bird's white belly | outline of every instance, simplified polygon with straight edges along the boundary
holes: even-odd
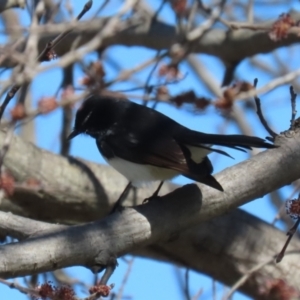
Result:
[[[144,182],[159,181],[168,180],[174,178],[180,173],[177,171],[145,164],[139,164],[128,161],[120,158],[115,157],[109,160],[106,160],[112,167],[124,176],[130,181],[131,181],[133,185],[137,187],[141,186]]]
[[[145,164],[139,164],[135,163],[116,157],[108,160],[104,157],[108,164],[112,166],[116,170],[128,179],[134,186],[139,187],[148,182],[169,180],[181,174],[177,171],[169,169],[154,166]],[[191,146],[187,146],[191,152],[191,157],[196,163],[200,163],[210,152],[209,150],[197,147]]]

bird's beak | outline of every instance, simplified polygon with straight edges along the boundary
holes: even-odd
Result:
[[[74,129],[67,138],[67,140],[70,140],[74,138],[75,137],[80,134],[80,132]]]

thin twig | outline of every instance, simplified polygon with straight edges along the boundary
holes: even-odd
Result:
[[[76,298],[76,300],[100,300],[103,299],[99,297],[102,297],[100,296],[107,297],[107,295],[103,295],[103,293],[101,292],[98,292],[94,293],[87,297],[83,298]],[[110,284],[112,285],[106,286],[106,290],[105,288],[106,291],[108,287],[110,291],[114,286],[114,284]]]
[[[48,43],[44,49],[40,54],[37,59],[37,61],[44,60],[45,60],[45,57],[45,56],[49,54],[49,51],[52,51],[57,44],[69,33],[73,30],[69,29],[59,35],[50,42]],[[15,84],[9,91],[6,96],[4,101],[0,107],[0,121],[7,106],[11,100],[19,90],[21,85]],[[80,20],[85,13],[90,9],[92,5],[92,1],[90,0],[84,5],[83,9],[77,17],[77,20]],[[46,59],[47,60],[49,60],[49,58]]]
[[[189,268],[186,268],[185,275],[184,289],[184,293],[186,297],[186,300],[191,300],[190,292],[189,287]]]
[[[62,101],[58,103],[58,107],[72,106],[74,104],[79,101],[83,99],[89,94],[88,91],[85,91],[84,93],[78,94],[73,95],[70,97],[66,99],[62,99]],[[24,119],[15,126],[15,128],[17,128],[27,122],[40,115],[41,115],[45,114],[38,108],[39,109],[36,109],[26,112],[26,118]],[[0,129],[5,128],[9,127],[7,126],[11,126],[15,123],[13,121],[9,121],[7,122],[3,122],[0,127]]]
[[[158,16],[162,10],[167,1],[165,0],[163,0],[153,16],[152,16],[151,20],[151,24],[150,26],[154,25],[152,24],[155,23],[157,20]]]
[[[105,7],[109,2],[109,0],[105,0],[97,10],[94,15],[94,18],[98,16]]]
[[[0,119],[1,121],[4,112],[7,106],[11,100],[15,95],[18,90],[19,90],[20,86],[18,85],[14,85],[9,91],[6,96],[4,100],[4,101],[0,107]]]
[[[282,76],[276,78],[270,81],[259,89],[252,89],[246,92],[241,93],[236,96],[236,100],[244,100],[250,98],[248,97],[253,97],[257,95],[264,94],[270,91],[270,90],[274,90],[275,88],[291,82],[300,76],[300,68],[297,69]]]
[[[198,39],[208,30],[214,25],[219,18],[223,11],[226,0],[222,0],[218,6],[219,7],[217,7],[211,11],[210,16],[208,19],[199,26],[187,33],[186,38],[189,43]]]
[[[108,280],[109,280],[118,264],[116,259],[115,258],[111,258],[110,262],[105,266],[105,269],[104,274],[101,279],[99,283],[101,285],[107,285]]]
[[[297,95],[294,91],[293,86],[290,86],[291,103],[291,107],[292,111],[290,125],[290,129],[294,128],[293,127],[297,112],[296,107],[296,99]]]
[[[43,51],[42,51],[38,57],[38,61],[40,61],[49,60],[48,55],[48,53],[54,49],[63,39],[65,37],[72,31],[72,29],[68,29],[70,30],[67,30],[58,35],[58,36],[48,43],[47,44]],[[83,17],[85,13],[89,11],[92,6],[93,2],[92,0],[89,0],[84,6],[82,10],[79,14],[76,19],[78,21]]]
[[[217,300],[217,292],[216,283],[215,279],[212,279],[212,295],[213,299],[211,300]]]
[[[66,105],[63,107],[62,122],[62,128],[60,138],[60,143],[61,147],[60,150],[60,154],[64,156],[68,156],[69,155],[70,147],[70,142],[67,138],[71,131],[72,125],[73,110],[71,105]],[[63,90],[68,89],[72,89],[73,87],[73,64],[71,64],[71,65],[65,68],[63,72],[63,81],[61,86]]]
[[[148,94],[151,93],[153,89],[153,85],[150,85],[150,82],[155,70],[163,57],[164,56],[160,56],[160,51],[158,51],[156,55],[156,58],[160,57],[159,60],[158,58],[154,64],[154,65],[149,73],[144,86],[144,96],[150,95]],[[143,103],[143,105],[147,106],[147,101],[144,100]]]
[[[0,279],[0,283],[1,283],[11,288],[11,289],[15,289],[24,294],[30,296],[40,297],[40,296],[37,290],[24,287],[18,284],[16,281],[12,282],[5,280],[1,278]]]
[[[265,266],[273,262],[274,261],[274,257],[272,257],[267,260],[266,261],[259,264],[258,264],[245,273],[231,288],[227,294],[224,298],[224,300],[228,300],[232,296],[234,292],[238,290],[254,273],[261,269]]]
[[[300,218],[298,218],[296,222],[293,226],[287,233],[288,238],[287,239],[282,249],[278,255],[276,257],[276,263],[279,263],[283,258],[285,254],[285,252],[293,236],[297,230],[298,227],[300,223]]]
[[[202,288],[198,290],[197,293],[193,296],[191,300],[198,300],[203,293],[203,288]]]
[[[279,200],[281,204],[278,212],[271,223],[271,225],[275,226],[275,224],[277,221],[282,219],[282,221],[283,221],[288,225],[287,219],[283,219],[283,214],[285,211],[285,204],[281,199]],[[296,181],[293,186],[293,189],[291,193],[286,199],[290,200],[294,198],[295,195],[300,188],[299,181]],[[278,194],[278,190],[275,191],[271,193],[271,197],[272,199],[272,194],[274,193]],[[289,220],[291,220],[286,214],[285,215],[288,219]],[[274,204],[278,209],[279,205],[277,205]]]
[[[155,84],[149,85],[149,89],[153,90],[154,88],[158,88],[164,86],[176,84],[180,82],[186,78],[186,75],[181,78],[177,78],[173,80],[166,80],[166,81]],[[144,85],[139,87],[135,87],[126,89],[119,89],[114,91],[114,92],[119,93],[124,93],[136,91],[145,89]],[[154,100],[152,98],[146,97],[145,101],[146,100]],[[142,99],[143,99],[143,96],[140,96],[137,98]]]
[[[7,286],[12,289],[15,289],[24,294],[30,297],[38,298],[38,299],[42,298],[39,289],[29,288],[24,287],[18,284],[16,280],[13,282],[8,281],[4,279],[0,278],[0,283],[1,283]],[[81,300],[95,300],[102,296],[100,292],[96,292],[98,293],[94,293],[87,297],[83,298],[79,298],[75,296],[74,299]],[[47,299],[57,299],[57,296],[54,294],[53,296],[49,291],[49,295],[47,295]],[[111,285],[107,287],[110,289],[114,288],[113,287],[113,285]]]
[[[261,103],[260,100],[256,94],[254,97],[254,98],[256,105],[257,111],[256,111],[259,118],[262,124],[266,130],[271,136],[274,140],[277,135],[269,126],[263,115],[261,107]],[[256,77],[254,80],[254,87],[256,88],[258,81],[258,80]]]
[[[125,286],[127,282],[132,269],[133,264],[134,260],[134,258],[133,257],[130,261],[129,259],[127,270],[122,281],[120,288],[116,296],[116,300],[122,300]]]
[[[29,73],[27,74],[17,74],[15,78],[16,85],[20,85],[27,81],[32,79],[40,73],[59,67],[63,68],[79,60],[82,60],[82,57],[88,53],[95,50],[100,47],[104,38],[112,34],[112,28],[115,28],[116,26],[117,19],[121,18],[122,14],[121,13],[126,13],[126,10],[128,5],[124,5],[124,7],[119,14],[115,16],[107,23],[105,27],[101,28],[98,34],[88,42],[82,47],[75,51],[70,52],[61,57],[59,61],[46,65],[40,65]],[[2,84],[4,90],[9,88],[11,84],[10,80]],[[114,81],[107,84],[108,85],[116,82]],[[127,77],[121,79],[123,80],[127,79]],[[116,81],[121,80],[117,78]]]
[[[128,182],[128,183],[123,191],[116,202],[115,202],[113,207],[110,212],[110,214],[112,214],[117,211],[117,210],[122,208],[122,205],[125,200],[127,197],[132,187],[132,186],[131,182]]]
[[[166,56],[167,56],[167,53],[163,53],[163,54],[154,57],[135,67],[131,69],[122,71],[118,76],[118,77],[112,80],[107,82],[104,87],[108,87],[118,82],[124,81],[129,79],[132,75],[144,69],[149,66],[153,63],[155,63],[158,61],[159,61]]]

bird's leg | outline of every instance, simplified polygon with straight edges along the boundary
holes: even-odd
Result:
[[[129,182],[114,205],[111,211],[110,210],[110,214],[114,213],[114,212],[122,207],[122,204],[127,197],[130,190],[132,186],[131,182]]]
[[[158,187],[152,195],[152,196],[143,200],[143,204],[152,200],[159,198],[158,193],[159,195],[159,192],[164,182],[165,181],[161,181]]]

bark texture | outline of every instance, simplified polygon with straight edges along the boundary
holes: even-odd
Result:
[[[244,29],[232,30],[227,28],[223,29],[210,29],[205,32],[201,38],[192,42],[191,53],[202,53],[216,56],[228,64],[239,62],[248,57],[263,53],[268,53],[282,47],[294,44],[299,43],[298,32],[292,32],[285,38],[278,41],[270,40],[269,33],[271,26],[276,20],[259,24],[266,30],[256,30]],[[106,47],[114,45],[133,46],[139,46],[157,50],[169,50],[174,44],[183,42],[185,37],[176,27],[159,20],[153,21],[152,17],[144,15],[133,19],[123,25],[123,29],[115,33],[104,38],[101,46]],[[76,40],[76,48],[85,44],[98,34],[100,29],[108,22],[108,18],[99,18],[91,21],[74,24],[41,25],[38,31],[43,32],[39,40],[38,47],[39,54],[45,48],[46,44],[66,28],[70,27],[75,29],[68,36],[64,38],[64,43],[57,44],[55,51],[59,57],[69,52]],[[12,67],[16,63],[12,58],[2,59],[0,67]],[[300,19],[300,13],[292,10],[291,15],[297,23]],[[16,49],[22,53],[26,43],[20,43]],[[11,45],[0,45],[0,52],[2,52]],[[78,38],[80,32],[80,40]]]
[[[225,190],[224,194],[199,184],[201,191],[194,185],[189,185],[166,196],[162,200],[133,208],[129,208],[93,223],[61,228],[45,223],[39,231],[37,224],[32,227],[29,218],[22,219],[24,223],[9,221],[12,217],[21,218],[3,212],[0,218],[1,235],[9,235],[26,239],[17,244],[4,245],[0,251],[0,277],[12,277],[78,264],[90,267],[103,264],[112,258],[129,252],[139,255],[169,261],[206,273],[227,284],[232,284],[250,268],[259,263],[268,260],[279,251],[285,239],[285,234],[256,218],[234,208],[292,182],[300,177],[300,141],[298,132],[290,131],[280,136],[277,142],[281,147],[263,152],[246,161],[225,170],[216,176]],[[111,168],[69,158],[65,158],[40,149],[30,143],[14,137],[4,164],[18,182],[15,193],[10,199],[2,198],[1,209],[44,221],[71,224],[92,221],[104,217],[127,182]],[[240,290],[259,300],[259,288],[270,278],[283,278],[291,285],[296,287],[299,267],[297,255],[293,254],[286,256],[280,265],[270,264],[254,274]],[[139,202],[151,193],[150,189],[144,189],[130,195],[128,203]],[[30,178],[38,179],[41,185],[30,188],[23,183]],[[169,193],[175,186],[167,184],[163,193]],[[295,240],[289,249],[297,249],[299,242]],[[0,132],[0,144],[5,140],[5,133]]]

